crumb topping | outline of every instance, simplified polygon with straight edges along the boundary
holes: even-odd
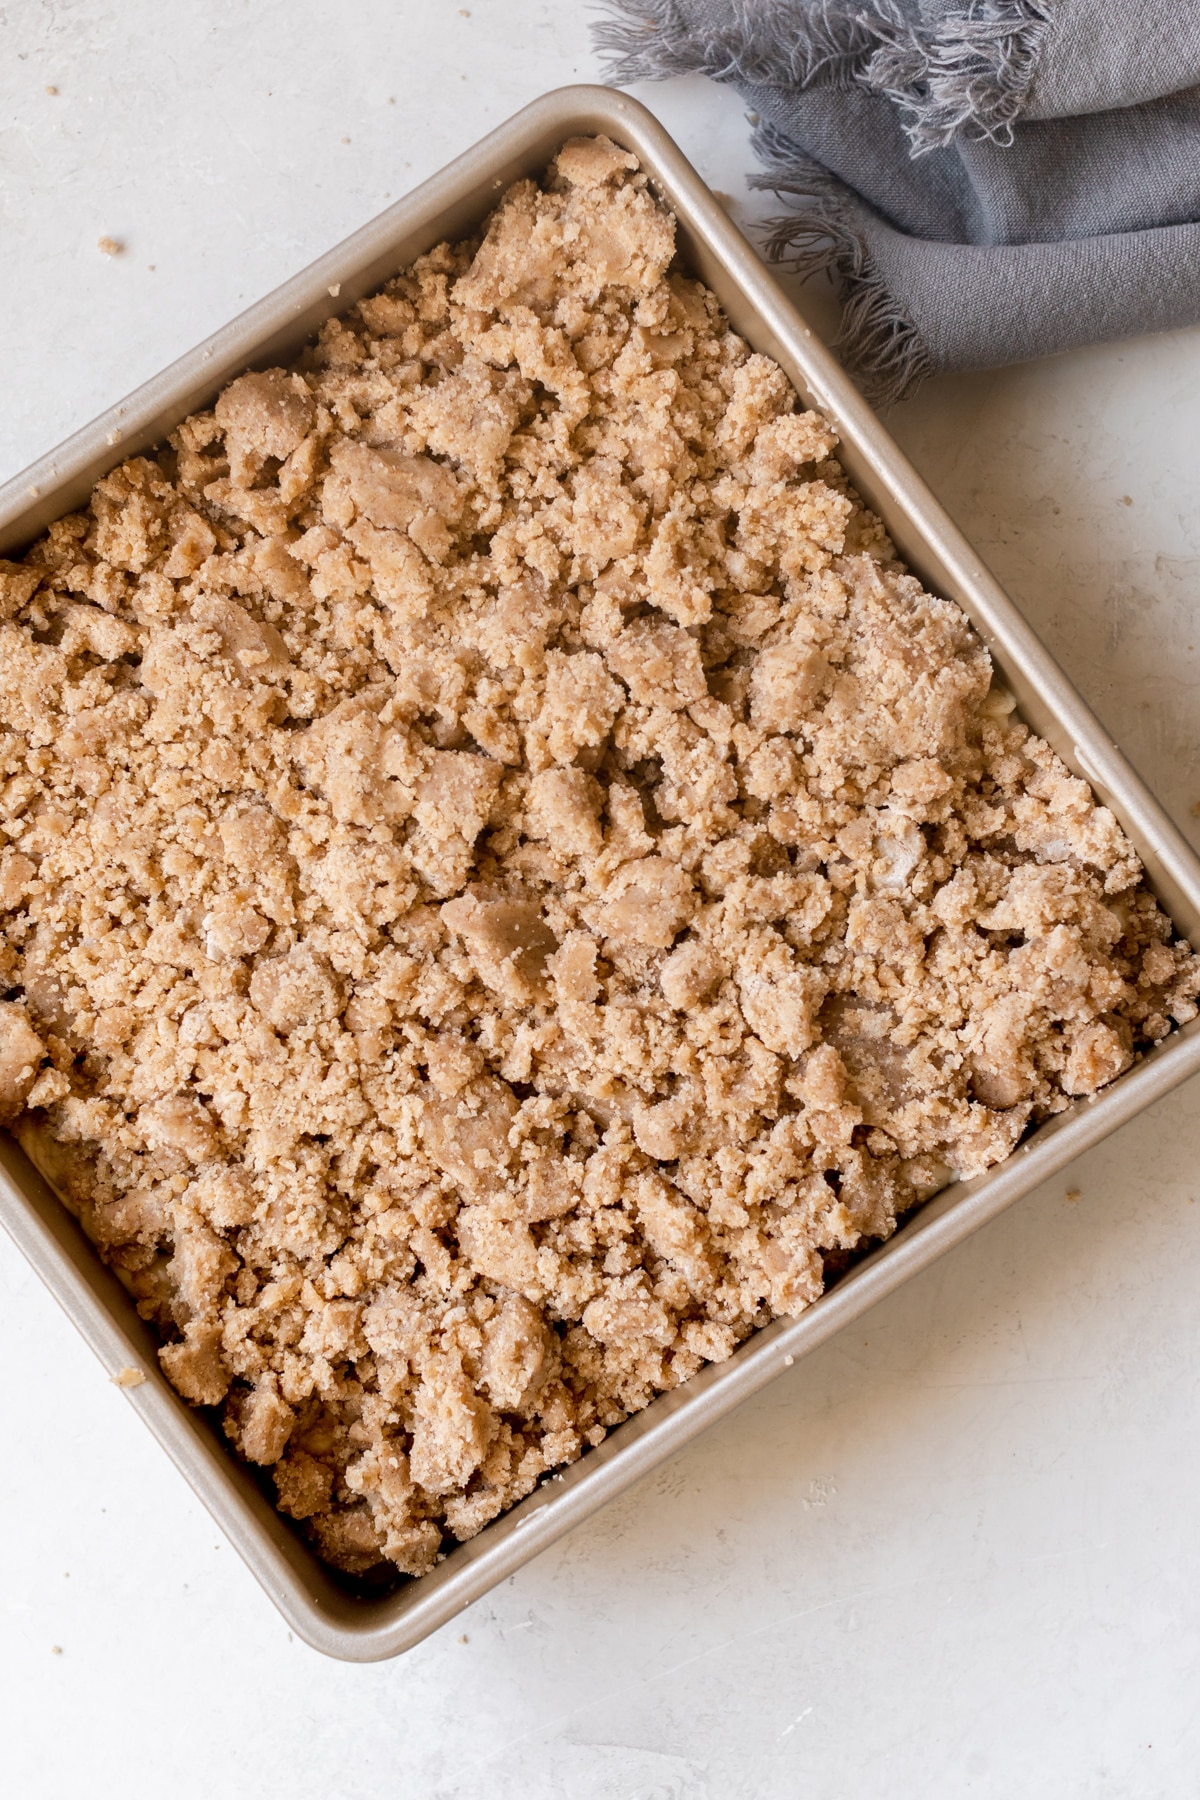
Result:
[[[162,1367],[189,1402],[219,1408],[236,1450],[272,1470],[280,1504],[335,1566],[357,1574],[386,1560],[417,1575],[623,1419],[776,1316],[801,1313],[857,1244],[887,1236],[905,1207],[1006,1157],[1028,1126],[1107,1083],[1196,1008],[1200,965],[1157,905],[1117,821],[1018,719],[964,615],[908,575],[834,459],[835,434],[729,326],[711,292],[673,269],[674,227],[631,156],[601,137],[567,144],[543,184],[516,183],[474,243],[440,246],[323,331],[296,367],[243,375],[155,455],[125,462],[0,580],[0,1109],[163,1337]]]

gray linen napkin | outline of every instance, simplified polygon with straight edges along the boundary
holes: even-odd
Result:
[[[754,146],[766,168],[753,181],[788,197],[791,208],[767,240],[770,254],[805,273],[828,269],[845,305],[837,349],[864,389],[881,403],[906,396],[930,373],[1005,364],[1090,343],[1200,322],[1200,5],[1184,0],[870,0],[606,0],[596,40],[611,57],[610,78],[621,83],[698,72],[738,87],[759,119]]]

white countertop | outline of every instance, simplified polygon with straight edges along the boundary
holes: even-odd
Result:
[[[337,1665],[297,1643],[6,1239],[0,1242],[3,1456],[0,1466],[0,1661],[8,1792],[38,1800],[333,1795],[345,1800],[932,1800],[1191,1800],[1198,1788],[1200,1640],[1200,1090],[1191,1083],[803,1363],[664,1469],[404,1659],[367,1668]],[[598,76],[580,0],[353,0],[19,1],[0,10],[0,312],[4,334],[0,475],[13,473],[545,89]],[[1200,331],[1082,353],[994,375],[937,381],[890,420],[902,443],[1193,840],[1200,836]],[[639,91],[744,223],[775,205],[745,192],[748,129],[732,92],[689,81]]]

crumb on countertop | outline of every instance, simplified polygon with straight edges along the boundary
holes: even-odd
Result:
[[[162,1336],[161,1366],[189,1402],[218,1409],[237,1452],[272,1471],[279,1504],[337,1568],[422,1571],[654,1398],[821,1293],[827,1273],[940,1185],[1003,1159],[1031,1125],[1097,1089],[1196,1009],[1200,965],[1158,907],[1117,821],[1018,718],[960,609],[923,591],[845,478],[832,429],[732,330],[711,293],[673,268],[674,228],[631,156],[601,138],[568,143],[546,181],[511,187],[479,240],[437,249],[323,330],[297,366],[243,375],[154,456],[127,460],[0,579],[0,1109]]]

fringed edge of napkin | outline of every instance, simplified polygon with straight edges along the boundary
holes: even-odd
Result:
[[[880,42],[868,21],[829,0],[779,0],[768,9],[750,10],[744,0],[734,0],[722,25],[700,27],[681,0],[600,0],[596,9],[603,15],[591,32],[597,49],[609,58],[605,78],[612,86],[666,79],[683,74],[703,74],[719,82],[804,88],[821,78],[848,85],[858,78]]]
[[[1010,146],[1014,125],[1025,109],[1053,14],[1052,0],[989,0],[944,15],[933,28],[913,26],[884,1],[871,18],[879,46],[867,61],[861,77],[865,85],[889,98],[907,117],[906,130],[914,157],[948,145],[960,134]]]
[[[832,279],[842,305],[841,326],[832,346],[869,401],[881,407],[909,397],[936,369],[930,352],[915,324],[897,301],[875,265],[859,222],[854,218],[855,202],[850,192],[817,162],[798,156],[793,146],[769,125],[756,129],[753,150],[768,167],[750,177],[750,185],[801,202],[795,211],[767,222],[766,253],[771,261],[787,266],[803,278],[826,272]]]
[[[680,0],[599,0],[602,17],[592,30],[596,47],[610,59],[605,77],[615,86],[697,72],[726,83],[803,89],[820,81],[835,85],[860,84],[887,97],[907,116],[906,130],[915,156],[946,145],[962,134],[1007,145],[1025,107],[1059,0],[971,0],[932,23],[911,23],[895,0],[876,0],[868,7],[848,8],[834,0],[781,0],[751,9],[748,0],[735,0],[721,25],[699,24]]]

